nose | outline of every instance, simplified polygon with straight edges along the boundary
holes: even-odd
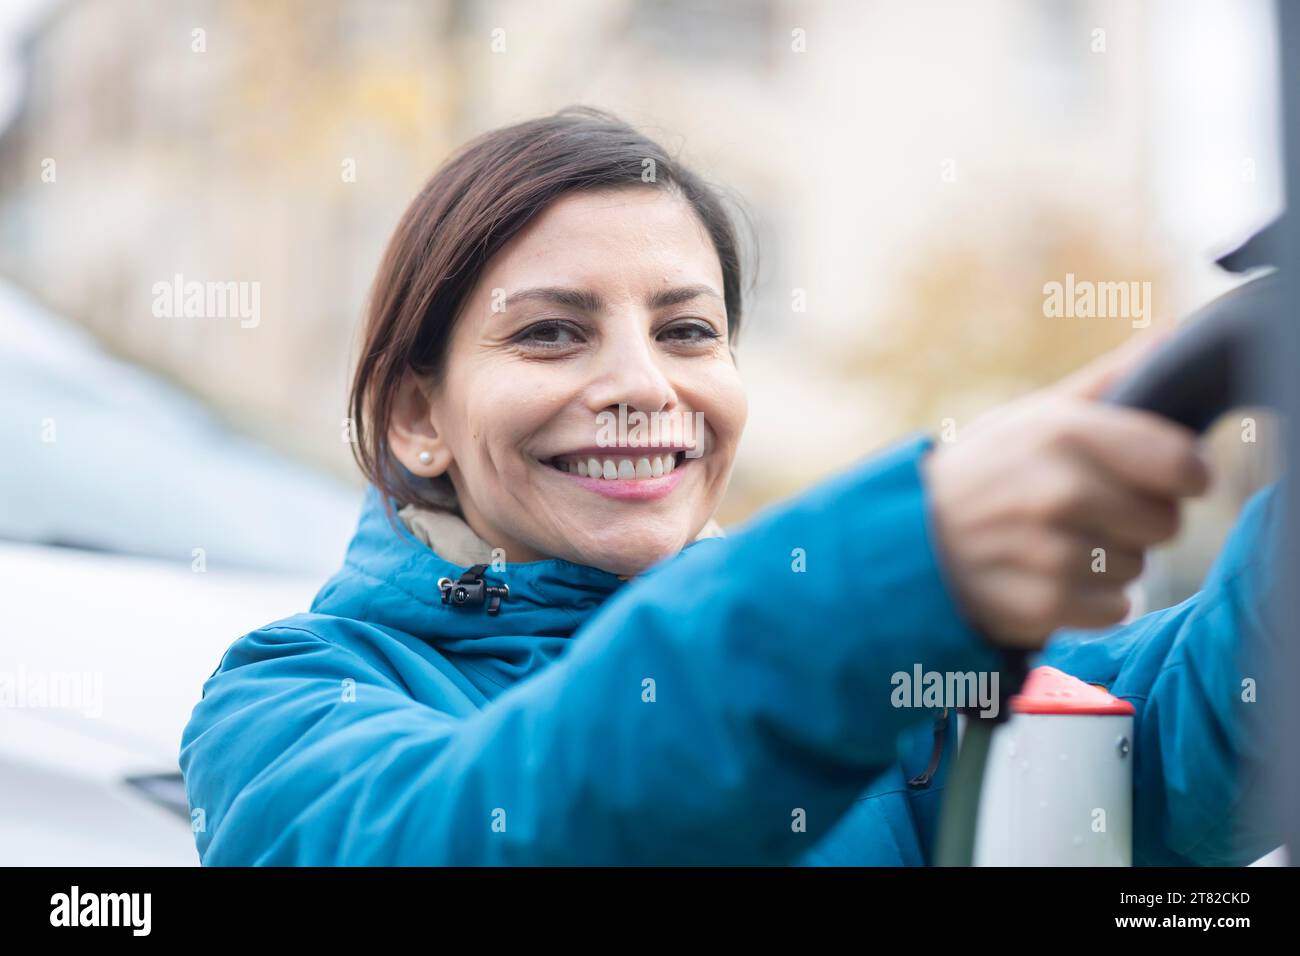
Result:
[[[655,352],[653,343],[648,341],[642,328],[633,333],[624,333],[608,338],[598,354],[600,370],[587,390],[587,402],[593,413],[616,409],[620,405],[647,413],[667,411],[677,404],[676,393]]]

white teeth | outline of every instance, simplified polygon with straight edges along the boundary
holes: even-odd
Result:
[[[593,457],[577,460],[552,460],[553,465],[560,470],[570,474],[607,480],[642,480],[661,477],[673,471],[677,463],[675,454],[670,453],[652,457],[598,459]]]

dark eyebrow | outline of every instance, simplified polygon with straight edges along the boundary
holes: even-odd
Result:
[[[585,290],[561,287],[538,287],[518,291],[508,295],[506,306],[522,301],[537,300],[589,313],[598,313],[604,306],[603,300],[596,294]],[[722,298],[715,290],[706,285],[699,284],[672,288],[657,292],[650,297],[648,304],[653,309],[661,309],[681,304],[702,296]]]
[[[700,284],[673,288],[657,292],[649,299],[649,304],[652,309],[661,309],[684,303],[699,297],[704,296],[722,299],[720,295],[709,286]]]
[[[539,287],[519,291],[509,295],[506,301],[506,306],[521,301],[538,300],[590,313],[599,312],[604,304],[601,298],[595,294],[584,290],[559,287]]]

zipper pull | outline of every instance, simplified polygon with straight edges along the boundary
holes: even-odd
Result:
[[[486,604],[487,613],[491,616],[498,615],[501,601],[509,598],[509,588],[505,583],[493,584],[483,577],[488,565],[478,564],[467,569],[455,583],[446,577],[439,579],[438,586],[443,604],[458,608],[481,607]]]

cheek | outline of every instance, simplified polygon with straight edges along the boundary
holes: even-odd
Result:
[[[725,373],[714,376],[701,394],[700,403],[707,424],[716,439],[722,446],[734,448],[746,423],[748,410],[747,394],[734,367],[729,366]]]
[[[534,437],[542,431],[564,405],[564,398],[545,388],[544,381],[533,377],[504,372],[491,384],[486,380],[470,391],[462,425],[464,446],[481,467],[503,473],[513,473],[526,464],[522,459],[528,455]]]

